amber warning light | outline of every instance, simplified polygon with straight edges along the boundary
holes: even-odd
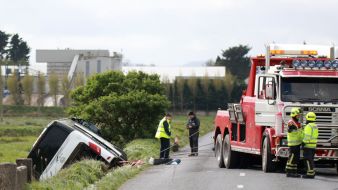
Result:
[[[318,54],[317,50],[270,50],[270,54],[273,55],[318,55]]]

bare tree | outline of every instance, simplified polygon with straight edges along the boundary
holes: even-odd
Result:
[[[41,106],[42,108],[44,105],[44,95],[46,90],[45,85],[46,81],[45,80],[45,76],[40,73],[38,75],[37,88],[38,96],[38,100],[37,100],[39,111]]]
[[[21,92],[20,83],[18,79],[18,74],[17,72],[13,72],[15,73],[9,77],[7,83],[8,88],[10,92],[13,102],[17,105],[21,105],[23,102],[21,95]]]
[[[216,92],[217,91],[221,90],[223,84],[223,80],[222,80],[220,76],[219,78],[219,73],[216,73],[216,76],[214,80],[213,79],[213,84],[215,88]]]
[[[31,75],[27,74],[23,79],[22,81],[22,85],[24,93],[25,100],[27,104],[27,105],[31,105],[31,102],[33,90],[33,77]]]
[[[205,65],[208,66],[215,66],[215,61],[212,59],[210,59],[206,61]]]
[[[53,72],[52,72],[49,77],[48,79],[49,89],[49,94],[53,96],[54,100],[54,106],[57,106],[57,96],[59,88],[59,80],[57,75]]]
[[[2,64],[0,59],[0,64],[1,62],[0,67],[0,90],[1,88],[0,93],[0,121],[3,122],[3,88],[4,90],[3,85],[4,87],[3,83],[2,68],[1,66]]]
[[[221,90],[224,83],[224,81],[221,77],[217,77],[220,75],[218,74],[216,74],[216,78],[213,80],[213,84],[218,95],[219,95],[219,93]],[[221,106],[221,99],[218,97],[216,101],[218,102],[218,106]]]
[[[176,78],[176,82],[177,92],[180,98],[180,109],[181,113],[183,113],[184,99],[184,87],[185,79],[184,81],[183,77],[179,76],[181,77]]]
[[[206,70],[204,76],[202,80],[202,85],[205,96],[206,102],[206,115],[209,115],[209,104],[208,106],[209,98],[209,79],[210,81],[208,74],[208,73]]]
[[[195,73],[193,72],[191,76],[188,80],[188,84],[192,94],[193,102],[193,110],[196,111],[196,104],[197,88],[197,79]]]
[[[168,98],[169,98],[170,94],[170,81],[168,77],[169,76],[164,75],[162,79],[162,84],[165,90],[165,93]]]
[[[69,105],[70,99],[70,91],[71,89],[70,82],[67,75],[64,75],[62,79],[61,85],[61,89],[62,93],[64,96],[63,101],[64,99],[64,106],[68,107],[67,106]]]
[[[83,72],[80,72],[76,73],[74,84],[74,88],[75,87],[83,86],[85,83],[85,79],[84,74]]]
[[[232,75],[230,72],[226,72],[225,77],[225,82],[224,80],[225,86],[225,87],[229,95],[231,94],[234,86],[234,84],[236,80],[236,76]]]

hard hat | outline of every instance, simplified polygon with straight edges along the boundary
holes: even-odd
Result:
[[[296,107],[295,107],[291,109],[291,114],[290,115],[291,117],[295,117],[300,114],[300,109]]]
[[[316,121],[316,114],[314,112],[310,112],[306,114],[306,120],[309,121]]]

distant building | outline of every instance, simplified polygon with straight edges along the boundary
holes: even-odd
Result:
[[[111,56],[108,50],[79,50],[65,49],[63,50],[36,50],[36,63],[47,63],[47,76],[49,76],[52,72],[56,74],[61,77],[62,76],[67,75],[70,81],[75,74],[80,73],[87,77],[91,75],[96,73],[100,73],[109,70],[121,70],[122,60],[122,55],[114,52]]]
[[[172,66],[174,67],[168,66],[124,66],[123,65],[122,70],[125,74],[131,71],[141,71],[148,74],[158,74],[160,77],[161,81],[167,81],[172,82],[177,78],[184,78],[199,77],[201,78],[207,76],[210,78],[225,78],[226,68],[221,66],[200,66],[196,67],[190,66]]]

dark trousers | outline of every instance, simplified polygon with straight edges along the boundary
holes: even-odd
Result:
[[[189,134],[189,138],[191,150],[191,153],[198,153],[198,144],[199,132],[197,132]],[[193,136],[190,136],[191,135]]]
[[[305,166],[307,170],[307,171],[306,175],[310,176],[314,176],[315,175],[314,166],[314,161],[315,149],[313,148],[305,148],[304,146],[303,153],[303,154],[305,162]]]
[[[161,142],[160,151],[160,158],[169,158],[170,146],[170,139],[164,138],[160,138],[160,144]]]
[[[286,166],[286,173],[297,173],[297,169],[300,158],[300,145],[296,145],[298,146],[290,146],[289,149],[289,155],[288,160]]]

